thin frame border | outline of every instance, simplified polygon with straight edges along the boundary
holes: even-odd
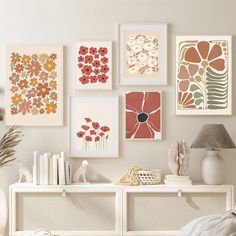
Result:
[[[174,104],[175,115],[178,116],[189,116],[193,115],[202,116],[212,116],[216,115],[223,116],[228,116],[232,115],[232,35],[220,35],[216,36],[212,35],[178,35],[180,36],[176,36],[176,43],[175,41],[176,49],[176,57],[175,79]],[[177,45],[183,38],[192,39],[213,39],[219,39],[219,40],[228,38],[229,42],[229,59],[228,66],[229,64],[228,72],[229,84],[228,82],[229,88],[229,94],[228,98],[230,106],[229,111],[225,115],[224,112],[219,113],[217,109],[216,113],[214,109],[210,114],[208,110],[202,113],[199,112],[201,111],[193,111],[189,110],[183,111],[179,111],[177,107],[178,96],[177,92],[177,88],[178,60],[178,49]]]
[[[121,23],[117,24],[117,42],[118,44],[117,49],[117,53],[118,57],[117,62],[118,73],[117,74],[117,86],[136,85],[163,85],[167,85],[168,79],[167,65],[168,59],[168,52],[167,48],[168,42],[167,38],[168,32],[168,24],[166,23]],[[120,65],[124,64],[124,55],[122,55],[122,52],[121,47],[125,45],[121,45],[123,41],[121,39],[121,31],[122,33],[121,27],[123,26],[131,26],[135,27],[140,26],[140,28],[145,27],[143,28],[152,27],[150,28],[160,27],[164,32],[162,35],[164,43],[165,41],[164,49],[164,53],[165,57],[161,60],[162,62],[162,67],[164,68],[162,73],[160,73],[160,82],[158,82],[158,79],[154,79],[155,80],[153,83],[153,79],[148,78],[144,78],[140,79],[139,78],[140,82],[124,82],[125,78],[121,78],[124,77],[124,68]],[[150,80],[152,81],[147,82],[145,81]]]
[[[162,102],[163,98],[162,99],[163,93],[161,90],[153,91],[142,91],[138,90],[140,91],[126,91],[124,95],[124,99],[123,103],[124,107],[123,113],[124,125],[123,130],[124,128],[124,134],[123,136],[124,140],[129,141],[153,141],[151,142],[158,141],[162,141],[163,139],[163,124],[162,120],[163,116]],[[144,139],[146,138],[138,139],[130,139],[126,138],[126,94],[131,92],[159,92],[160,94],[160,105],[161,109],[160,120],[160,128],[161,130],[160,135],[160,139]]]
[[[96,159],[101,158],[110,159],[115,158],[119,158],[119,144],[120,140],[119,123],[119,96],[90,96],[69,96],[69,137],[69,152],[70,158],[75,159],[83,158],[87,158],[91,159],[92,158]],[[116,106],[116,115],[117,119],[116,126],[117,139],[116,142],[117,142],[116,146],[116,150],[114,151],[114,155],[100,156],[96,156],[86,155],[78,156],[72,155],[72,138],[71,134],[72,120],[72,109],[71,102],[73,98],[80,98],[99,99],[101,98],[106,99],[104,98],[114,99],[114,102]]]
[[[5,75],[5,88],[6,90],[7,82],[6,82],[8,75],[8,51],[13,47],[18,47],[21,49],[34,48],[34,47],[39,50],[39,48],[41,49],[46,48],[48,49],[53,48],[57,48],[58,51],[60,51],[61,57],[61,66],[60,70],[61,76],[61,101],[60,110],[61,108],[60,120],[61,121],[56,124],[16,124],[23,127],[63,127],[64,125],[64,76],[65,71],[64,68],[65,64],[64,57],[64,45],[56,44],[10,44],[5,46],[5,56],[6,60],[5,65],[6,70]],[[6,126],[10,126],[14,123],[10,123],[7,121],[7,117],[5,113],[4,122]],[[4,99],[4,104],[6,108],[7,103],[6,92],[5,90]]]

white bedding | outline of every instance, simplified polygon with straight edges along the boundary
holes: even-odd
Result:
[[[195,219],[180,229],[178,236],[236,236],[236,210],[232,210],[234,211],[227,211],[227,212],[223,214],[207,216]]]

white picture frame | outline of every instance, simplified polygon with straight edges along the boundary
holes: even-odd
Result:
[[[119,117],[118,113],[119,105],[119,97],[75,97],[71,96],[70,99],[70,157],[103,158],[114,158],[119,156]]]
[[[6,48],[6,67],[7,69],[5,93],[5,124],[8,126],[12,125],[27,126],[63,126],[63,46],[55,45],[8,45]]]
[[[118,24],[117,28],[118,34],[119,67],[118,85],[167,85],[167,24],[161,23],[128,23],[126,24]]]
[[[175,103],[175,109],[176,115],[232,115],[232,71],[231,67],[232,59],[232,36],[214,36],[176,36],[176,70]],[[218,81],[215,80],[217,77]],[[209,100],[209,95],[211,96]]]

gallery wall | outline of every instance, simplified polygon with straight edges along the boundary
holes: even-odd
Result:
[[[69,95],[88,96],[120,96],[120,143],[120,151],[119,158],[106,158],[89,159],[89,179],[95,181],[116,181],[128,167],[137,166],[149,169],[156,168],[162,169],[164,173],[168,173],[167,155],[170,144],[176,140],[186,140],[190,144],[203,124],[210,123],[223,123],[228,130],[232,138],[236,143],[235,112],[236,101],[235,92],[235,47],[236,41],[234,35],[236,31],[235,25],[236,17],[235,12],[236,4],[235,0],[200,0],[196,1],[190,0],[71,0],[0,0],[0,64],[1,106],[3,108],[4,86],[6,75],[5,46],[9,44],[49,44],[64,45],[64,127],[21,127],[24,134],[23,141],[17,148],[17,156],[28,168],[32,170],[33,151],[59,153],[64,150],[69,156]],[[233,116],[176,116],[174,108],[175,86],[175,35],[233,35],[233,63],[232,67],[233,93]],[[168,23],[168,86],[117,86],[117,36],[116,29],[117,23],[134,22],[141,23],[145,22]],[[79,40],[113,40],[113,91],[75,91],[75,71],[74,65],[75,43]],[[160,89],[163,93],[162,119],[163,123],[163,139],[159,141],[128,141],[124,139],[124,126],[123,111],[124,95],[126,91],[155,91]],[[230,184],[236,184],[236,150],[221,150],[225,158],[227,171],[225,183]],[[201,181],[201,161],[204,155],[204,150],[191,150],[191,157],[189,175],[195,181]],[[17,180],[16,167],[9,167],[1,172],[1,182],[7,191],[8,186]],[[73,160],[73,169],[80,164],[82,159]],[[2,133],[6,128],[3,123],[0,128]]]

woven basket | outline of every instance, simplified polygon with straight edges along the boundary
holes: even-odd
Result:
[[[138,171],[138,173],[137,174],[140,181],[140,184],[143,185],[155,185],[160,184],[162,180],[161,175],[161,170],[157,169],[149,171],[148,170],[144,170]]]

